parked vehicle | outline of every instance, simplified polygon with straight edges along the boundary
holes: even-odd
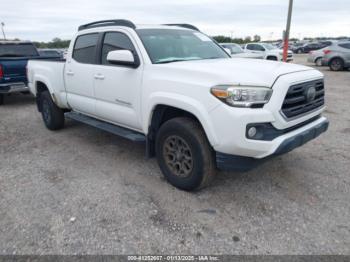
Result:
[[[6,94],[18,92],[28,92],[29,90],[27,86],[26,69],[27,62],[29,58],[38,57],[39,55],[37,50],[33,44],[29,42],[17,41],[0,41],[0,105],[4,104],[4,99]]]
[[[326,48],[323,48],[318,50],[312,51],[310,51],[308,55],[307,61],[310,63],[314,63],[317,66],[322,66],[322,59],[324,55],[323,50]]]
[[[306,43],[308,44],[304,44],[304,45],[294,49],[293,52],[299,54],[305,53],[309,53],[311,51],[317,50],[321,49],[325,47],[325,45],[318,43]]]
[[[57,51],[59,50],[51,49],[39,49],[38,51],[41,57],[58,58],[63,58],[63,52]]]
[[[325,41],[321,42],[319,42],[327,47],[325,47],[323,48],[318,50],[312,51],[309,52],[307,60],[309,63],[313,63],[317,66],[322,66],[322,61],[324,54],[324,52],[323,51],[329,46],[333,45],[337,43],[337,41],[331,40],[327,41]]]
[[[252,53],[248,53],[244,52],[243,48],[239,45],[234,43],[222,43],[221,46],[225,48],[231,56],[231,57],[236,58],[246,58],[259,59],[263,59],[263,55],[259,54]]]
[[[264,59],[269,60],[278,61],[282,61],[283,59],[283,50],[279,49],[275,46],[271,44],[265,43],[247,43],[244,48],[245,52],[258,54],[263,56]],[[287,62],[293,61],[293,53],[289,50],[288,53]]]
[[[350,41],[345,41],[347,42],[339,42],[326,48],[323,50],[324,54],[324,56],[322,60],[322,64],[328,66],[329,66],[332,71],[338,71],[347,70],[350,66]]]
[[[300,65],[238,58],[233,59],[215,42],[192,25],[182,24],[178,25],[138,26],[127,20],[107,20],[80,26],[79,31],[71,42],[66,62],[30,60],[28,66],[29,89],[35,96],[46,127],[51,130],[57,130],[64,127],[65,118],[73,119],[137,142],[145,142],[147,157],[156,156],[161,170],[168,181],[174,186],[184,190],[194,190],[206,186],[213,179],[216,169],[227,170],[248,170],[269,157],[284,154],[315,138],[328,129],[328,120],[321,115],[324,109],[324,78],[319,71]]]

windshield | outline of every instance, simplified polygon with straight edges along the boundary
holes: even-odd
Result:
[[[267,50],[270,50],[277,49],[277,47],[272,45],[273,44],[269,44],[265,43],[261,45],[263,45]]]
[[[207,36],[199,32],[187,30],[165,29],[138,29],[137,32],[143,43],[153,63],[157,64],[173,62],[208,59],[229,58],[228,54]]]
[[[0,56],[5,57],[3,56],[16,57],[23,57],[38,56],[38,54],[35,47],[30,43],[19,43],[21,44],[15,43],[7,43],[3,44],[0,44]]]

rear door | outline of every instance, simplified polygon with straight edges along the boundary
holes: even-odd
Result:
[[[132,39],[127,32],[117,31],[112,31],[110,32],[105,32],[102,38],[102,42],[100,50],[100,59],[99,63],[96,67],[94,79],[95,83],[96,111],[96,115],[100,118],[107,121],[134,129],[141,129],[140,118],[138,113],[140,110],[141,86],[143,65],[141,64],[137,69],[122,65],[112,65],[107,60],[107,55],[110,51],[119,50],[129,50],[140,57],[139,53],[136,49]]]
[[[96,64],[96,53],[99,34],[97,33],[91,33],[89,34],[79,35],[76,39],[73,47],[72,54],[66,63],[65,72],[65,79],[68,104],[76,111],[90,115],[95,115],[95,105],[94,82],[94,76]]]

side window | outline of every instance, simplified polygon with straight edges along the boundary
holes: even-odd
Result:
[[[256,44],[256,49],[255,50],[261,51],[265,51],[265,48],[263,46],[259,45]]]
[[[248,44],[246,48],[246,49],[251,50],[255,50],[254,45],[252,44]]]
[[[339,44],[339,46],[347,49],[350,49],[350,43],[347,43],[343,44]]]
[[[110,51],[119,50],[129,50],[135,52],[135,49],[129,37],[122,33],[116,32],[108,32],[110,33],[106,33],[104,39],[102,49],[101,60],[102,65],[107,65],[111,64],[107,61],[107,56]]]
[[[98,34],[96,33],[97,34],[92,34],[82,35],[78,37],[77,37],[74,48],[72,58],[73,56],[73,59],[80,63],[93,64],[95,63],[95,59],[96,49],[98,38]]]

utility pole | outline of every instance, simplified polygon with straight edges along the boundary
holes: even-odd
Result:
[[[1,22],[1,27],[3,35],[4,40],[6,40],[6,37],[4,29],[5,23],[3,22]]]
[[[288,14],[286,30],[284,36],[284,44],[283,57],[283,61],[286,62],[287,60],[288,53],[289,41],[290,30],[292,14],[293,4],[293,0],[289,0],[289,5]]]

